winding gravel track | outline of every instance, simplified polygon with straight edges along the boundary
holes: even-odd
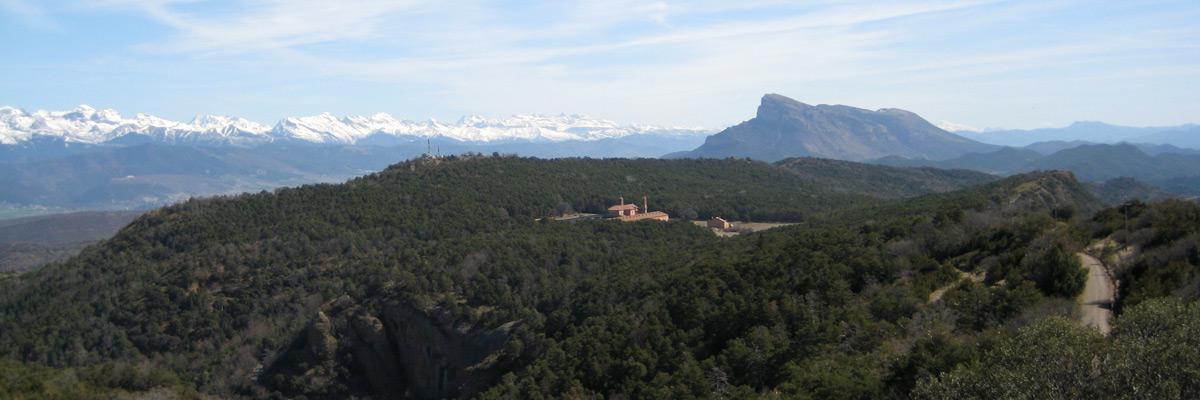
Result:
[[[1097,328],[1103,335],[1107,335],[1111,332],[1110,321],[1112,314],[1111,308],[1115,299],[1115,286],[1111,277],[1103,264],[1096,258],[1083,253],[1077,253],[1082,265],[1088,270],[1085,288],[1078,298],[1079,320],[1082,325]]]

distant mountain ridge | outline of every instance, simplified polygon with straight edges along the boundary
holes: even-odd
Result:
[[[858,161],[893,155],[934,159],[947,159],[969,153],[993,150],[995,146],[980,143],[940,129],[914,113],[904,110],[887,108],[874,111],[841,105],[809,105],[778,94],[766,94],[762,99],[754,118],[708,137],[703,145],[692,151],[671,155],[675,157],[716,157],[741,156],[770,161],[802,156]]]
[[[1044,155],[1031,148],[1051,149],[1056,146],[1042,146],[1035,144],[1025,148],[1005,147],[994,152],[969,154],[955,159],[943,160],[912,159],[894,156],[877,159],[873,163],[903,167],[929,167],[973,170],[1002,175],[1041,170],[1061,170],[1072,171],[1083,182],[1104,182],[1120,178],[1131,178],[1152,184],[1173,193],[1192,196],[1200,194],[1200,155],[1182,149],[1159,146],[1121,143],[1117,144],[1086,144],[1066,148]],[[1127,182],[1121,186],[1133,187]]]
[[[420,156],[428,150],[426,141],[382,143],[362,139],[357,145],[317,144],[295,141],[284,141],[251,147],[148,143],[125,145],[100,145],[69,143],[40,137],[19,145],[0,146],[0,212],[4,211],[6,202],[19,209],[33,205],[68,210],[89,209],[122,210],[155,207],[192,197],[257,191],[320,182],[336,182],[378,171],[390,164]],[[471,153],[494,154],[519,154],[544,158],[577,157],[608,158],[655,158],[666,149],[695,148],[703,138],[694,135],[674,136],[631,135],[619,138],[584,141],[540,142],[503,141],[491,142],[462,142],[441,138],[430,139],[434,151],[445,155]]]
[[[208,115],[197,116],[188,122],[179,122],[140,113],[129,119],[113,109],[96,109],[84,104],[69,111],[27,111],[12,107],[0,107],[0,144],[16,145],[43,137],[61,138],[65,142],[94,144],[139,142],[220,144],[248,146],[282,141],[287,142],[348,145],[387,139],[412,141],[439,138],[465,142],[530,141],[535,142],[592,141],[639,135],[698,135],[708,132],[702,129],[626,124],[579,115],[515,115],[507,118],[465,117],[454,123],[402,120],[385,113],[362,116],[336,117],[328,113],[302,117],[288,117],[271,126],[235,117]]]
[[[42,207],[57,210],[133,210],[160,206],[193,197],[258,191],[321,182],[336,182],[374,172],[391,164],[425,154],[440,155],[473,153],[508,154],[542,157],[650,158],[668,152],[694,148],[702,143],[704,131],[624,124],[578,115],[521,115],[505,118],[465,117],[455,123],[402,121],[387,114],[339,117],[326,113],[314,116],[285,118],[272,127],[241,118],[204,115],[183,123],[143,114],[126,118],[116,111],[81,106],[69,111],[28,111],[0,106],[0,212]]]
[[[1158,127],[1128,127],[1093,121],[1079,121],[1065,127],[1024,130],[1008,130],[962,131],[956,133],[974,140],[990,144],[1021,147],[1040,142],[1060,141],[1065,142],[1080,141],[1113,144],[1121,142],[1159,144],[1195,149],[1200,149],[1200,125],[1192,124]]]

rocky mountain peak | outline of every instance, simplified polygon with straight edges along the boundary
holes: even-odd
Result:
[[[969,153],[994,150],[994,146],[982,144],[942,130],[914,113],[897,109],[883,109],[876,111],[842,105],[809,105],[778,94],[766,94],[762,99],[754,118],[707,138],[705,144],[682,157],[717,157],[742,156],[771,161],[792,157],[805,156],[849,160],[864,160],[894,155],[912,158],[947,159]]]
[[[756,114],[756,118],[778,119],[814,106],[809,105],[782,95],[770,93],[763,96]]]

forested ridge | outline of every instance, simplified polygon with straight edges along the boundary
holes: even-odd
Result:
[[[1200,323],[1193,310],[1176,319],[1161,317],[1168,310],[1192,310],[1195,291],[1173,288],[1131,290],[1111,339],[1064,322],[1084,281],[1075,254],[1097,238],[1118,235],[1112,216],[1067,173],[1034,173],[993,181],[985,175],[806,160],[767,164],[745,160],[592,160],[468,156],[418,159],[339,185],[315,185],[240,196],[193,200],[145,214],[106,242],[87,248],[73,259],[0,282],[0,355],[14,380],[0,381],[0,395],[44,395],[54,382],[73,382],[69,398],[155,390],[175,396],[319,398],[372,397],[609,398],[934,398],[947,393],[1003,398],[1014,393],[983,391],[977,378],[992,368],[1007,368],[1015,379],[1048,379],[1027,360],[1007,350],[1051,332],[1091,351],[1110,347],[1141,368],[1194,368],[1197,358],[1162,361],[1121,338],[1137,337],[1152,345],[1164,343],[1145,323],[1180,336]],[[619,196],[640,200],[675,217],[799,222],[790,226],[724,240],[686,221],[627,223],[606,221],[556,222],[542,217],[569,210],[599,213]],[[1146,249],[1174,245],[1130,272],[1153,282],[1162,264],[1195,281],[1195,226],[1149,216],[1134,217]],[[1197,389],[1194,377],[1183,372],[1153,393],[1186,398]],[[1195,203],[1142,204],[1142,215],[1196,215]],[[926,182],[919,190],[876,183],[898,179]],[[1082,363],[1079,351],[1060,354],[1063,364]],[[100,379],[97,371],[116,371],[125,379]],[[1109,388],[1133,379],[1112,373]],[[375,378],[382,370],[396,373],[388,384]],[[422,366],[437,366],[438,374],[427,376]]]

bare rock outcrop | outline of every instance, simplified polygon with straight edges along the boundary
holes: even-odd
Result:
[[[261,381],[279,393],[323,393],[329,396],[364,395],[381,398],[440,399],[471,397],[495,382],[507,368],[504,361],[517,357],[501,357],[516,321],[489,328],[475,326],[438,307],[420,308],[405,303],[391,302],[370,307],[353,304],[343,299],[322,306],[296,340],[291,351],[281,357],[269,369],[268,378]]]

